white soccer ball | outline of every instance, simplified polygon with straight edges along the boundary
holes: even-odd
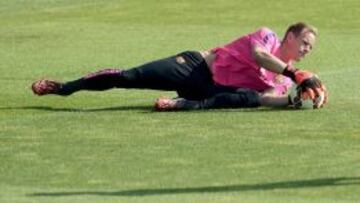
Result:
[[[316,107],[312,99],[301,99],[300,102],[299,102],[295,104],[295,108],[302,109],[315,109]]]
[[[289,93],[289,95],[291,100],[293,104],[296,109],[315,109],[318,102],[323,102],[321,101],[325,98],[322,96],[318,96],[315,101],[315,102],[311,99],[307,93],[302,91],[303,90],[296,85],[294,85],[290,88]]]

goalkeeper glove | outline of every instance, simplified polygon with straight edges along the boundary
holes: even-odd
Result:
[[[323,106],[327,101],[328,95],[326,89],[326,88],[322,83],[320,79],[313,73],[308,71],[304,71],[300,70],[288,65],[285,69],[282,74],[290,78],[301,88],[303,92],[306,92],[315,103],[316,108],[319,108]]]

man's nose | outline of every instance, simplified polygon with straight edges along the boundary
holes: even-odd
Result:
[[[305,46],[304,48],[304,52],[307,53],[309,53],[311,50],[310,46]]]

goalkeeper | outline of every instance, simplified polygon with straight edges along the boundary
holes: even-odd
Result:
[[[205,51],[188,51],[163,59],[154,61],[128,70],[114,69],[105,69],[85,76],[76,80],[65,82],[43,79],[32,83],[32,91],[38,96],[52,94],[67,96],[81,90],[89,90],[100,91],[115,88],[131,88],[176,91],[179,97],[189,100],[203,100],[222,93],[236,93],[239,88],[246,88],[264,94],[271,92],[276,95],[284,95],[288,90],[293,82],[301,86],[313,99],[325,90],[320,80],[310,72],[299,70],[293,67],[293,63],[301,60],[310,53],[315,43],[317,32],[316,28],[303,22],[299,22],[288,27],[282,40],[271,30],[265,27],[237,39],[228,44]],[[319,102],[317,108],[323,105]]]

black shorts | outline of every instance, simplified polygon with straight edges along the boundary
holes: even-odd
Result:
[[[222,92],[236,92],[235,88],[228,87],[215,84],[212,79],[212,75],[204,59],[199,52],[193,51],[187,51],[164,59],[158,60],[127,70],[122,71],[121,75],[126,78],[125,82],[116,86],[120,88],[138,88],[145,89],[168,90],[172,90],[177,91],[179,97],[194,100],[198,100],[208,98]]]

